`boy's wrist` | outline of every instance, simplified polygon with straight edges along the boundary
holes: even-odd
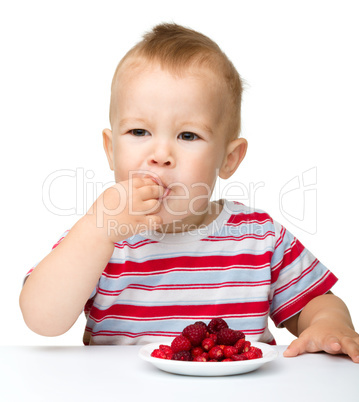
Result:
[[[111,246],[113,247],[116,240],[109,235],[107,228],[107,222],[100,224],[97,220],[96,215],[87,213],[77,222],[77,224],[82,232],[85,233],[95,239],[98,244],[102,244],[105,246]]]
[[[298,323],[299,333],[309,327],[318,326],[330,324],[339,327],[344,327],[353,329],[353,326],[348,308],[342,300],[333,294],[324,294],[326,295],[318,296],[306,305],[299,317]]]
[[[84,230],[88,231],[102,243],[114,245],[116,242],[120,242],[133,235],[137,232],[134,227],[133,223],[125,223],[119,224],[118,220],[114,217],[103,213],[100,217],[99,214],[93,213],[90,211],[83,216],[80,220]]]

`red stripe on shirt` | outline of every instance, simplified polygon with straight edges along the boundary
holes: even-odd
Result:
[[[127,273],[133,275],[165,273],[165,272],[190,270],[194,269],[197,271],[203,268],[209,268],[210,270],[239,268],[248,269],[261,269],[267,266],[271,258],[272,252],[268,251],[263,254],[258,255],[252,254],[243,254],[232,256],[198,256],[200,257],[190,256],[178,257],[155,260],[151,260],[142,262],[128,261],[124,263],[108,263],[102,275],[111,278],[116,278]],[[165,271],[162,267],[166,267]]]
[[[119,296],[124,290],[131,289],[142,290],[146,291],[169,290],[175,290],[196,289],[200,290],[207,289],[216,289],[236,287],[249,287],[266,286],[271,284],[269,280],[264,281],[252,282],[230,282],[212,283],[190,284],[178,284],[174,285],[168,284],[152,286],[140,284],[131,284],[122,289],[114,290],[110,290],[99,288],[97,293],[110,296]]]
[[[107,318],[116,318],[134,320],[159,320],[177,317],[183,319],[188,317],[192,318],[197,316],[200,317],[208,317],[212,318],[217,316],[222,318],[230,316],[240,317],[241,316],[249,316],[247,317],[266,315],[268,311],[268,301],[260,301],[262,302],[244,303],[221,304],[199,305],[182,305],[148,306],[139,306],[120,304],[116,305],[112,305],[107,309],[101,310],[93,305],[91,312],[91,318],[96,322],[100,322]]]
[[[281,306],[271,314],[271,318],[272,318],[276,326],[277,326],[288,319],[301,311],[305,306],[310,301],[316,297],[324,294],[328,292],[337,281],[337,277],[328,270],[327,273],[317,281],[310,287],[306,289],[294,298],[290,300],[285,304]]]
[[[116,243],[114,244],[115,248],[122,249],[126,248],[127,247],[131,249],[136,249],[145,246],[149,244],[154,244],[159,242],[153,240],[147,239],[145,239],[133,244],[126,242],[128,241],[124,241],[121,243]]]
[[[226,225],[229,226],[237,226],[241,224],[247,224],[253,222],[261,223],[262,224],[268,222],[272,222],[272,221],[271,217],[266,213],[255,212],[247,214],[240,213],[242,214],[233,214],[227,222]]]
[[[271,231],[267,231],[264,235],[254,234],[247,234],[240,236],[225,236],[221,237],[209,236],[208,237],[201,240],[202,241],[222,242],[223,241],[235,241],[240,242],[244,240],[250,239],[263,240],[270,236],[275,236],[275,233]]]
[[[297,283],[307,275],[319,264],[319,261],[317,260],[316,259],[313,263],[298,276],[287,283],[283,286],[276,289],[276,290],[274,293],[274,295],[280,294],[281,293]]]
[[[284,253],[283,257],[277,264],[272,267],[272,283],[275,283],[278,279],[281,270],[285,268],[291,264],[300,256],[304,249],[304,247],[300,241],[298,239],[294,238],[294,239],[290,246]]]

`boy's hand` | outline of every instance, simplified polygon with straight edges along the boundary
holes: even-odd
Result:
[[[136,177],[130,180],[117,183],[103,192],[98,198],[87,214],[92,217],[95,221],[96,226],[107,239],[114,243],[129,237],[146,229],[156,229],[161,225],[162,219],[156,215],[160,208],[161,204],[160,200],[164,193],[164,188],[148,177]]]
[[[298,338],[291,343],[284,353],[284,357],[293,357],[308,352],[313,352],[324,351],[331,354],[347,354],[355,363],[359,363],[359,334],[357,333],[351,328],[347,326],[339,327],[332,324],[324,320],[320,320],[315,323],[303,331]]]
[[[293,357],[308,352],[315,352],[324,351],[331,354],[347,354],[355,363],[359,363],[359,335],[355,330],[347,307],[341,299],[330,292],[326,294],[316,297],[307,304],[300,313],[292,317],[283,323],[286,328],[298,338],[291,343],[283,354],[286,357]]]

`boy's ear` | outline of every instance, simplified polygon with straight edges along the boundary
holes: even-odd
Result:
[[[229,143],[227,147],[226,155],[223,162],[219,172],[219,176],[223,179],[227,179],[232,176],[232,175],[236,170],[244,158],[246,154],[248,144],[246,139],[242,138],[237,138]]]
[[[113,157],[113,152],[112,135],[112,131],[109,129],[104,129],[102,133],[103,135],[103,144],[104,148],[109,164],[111,170],[114,170]]]

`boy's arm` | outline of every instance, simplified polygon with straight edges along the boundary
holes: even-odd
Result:
[[[114,250],[114,243],[125,239],[117,232],[108,230],[118,225],[129,225],[133,235],[137,227],[141,229],[153,227],[161,223],[161,219],[157,216],[145,212],[156,210],[164,189],[149,179],[135,179],[131,182],[132,200],[128,198],[129,182],[119,183],[104,192],[96,201],[88,213],[77,222],[58,246],[37,265],[24,284],[20,297],[20,306],[25,321],[29,328],[39,334],[46,336],[56,336],[65,333],[75,322],[82,311],[86,302],[94,289]],[[128,207],[131,200],[131,209]]]
[[[359,334],[355,332],[348,308],[342,300],[330,292],[314,298],[305,306],[301,312],[287,320],[283,324],[291,333],[298,337],[288,347],[284,353],[284,357],[293,357],[306,352],[313,352],[324,351],[331,354],[347,354],[355,363],[359,363]]]
[[[25,322],[29,328],[40,335],[49,336],[56,336],[65,333],[75,322],[82,311],[85,304],[96,285],[113,252],[114,247],[113,243],[104,241],[96,235],[89,219],[85,216],[78,221],[58,246],[40,262],[26,280],[20,295],[20,305]]]

